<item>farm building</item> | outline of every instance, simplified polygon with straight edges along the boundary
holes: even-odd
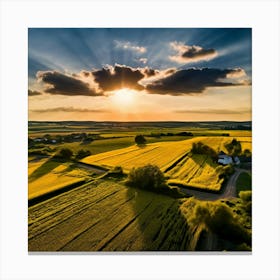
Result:
[[[231,156],[227,155],[222,151],[218,154],[218,163],[225,165],[229,164],[233,164],[233,161]]]
[[[239,160],[238,156],[233,157],[233,158],[230,156],[226,154],[222,151],[218,154],[218,163],[225,165],[230,164],[234,164],[238,165],[240,164],[240,160]]]

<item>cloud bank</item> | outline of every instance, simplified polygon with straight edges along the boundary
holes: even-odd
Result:
[[[91,71],[82,71],[71,75],[54,71],[39,71],[37,74],[37,79],[43,83],[46,93],[53,94],[58,94],[72,96],[78,95],[93,96],[104,96],[113,91],[125,88],[146,92],[148,94],[162,94],[173,95],[202,94],[207,88],[214,87],[220,87],[249,85],[250,81],[246,80],[247,76],[244,70],[240,68],[230,69],[198,68],[193,68],[178,70],[175,68],[170,68],[162,70],[154,69],[146,67],[142,68],[135,68],[124,65],[115,64],[113,67],[109,65],[100,69],[95,69]]]
[[[75,78],[79,76],[77,75],[71,76],[64,74],[61,73],[57,71],[38,71],[36,76],[38,80],[43,82],[46,86],[45,90],[44,90],[46,93],[72,96],[79,95],[90,96],[94,96],[99,95],[94,88],[90,88],[89,83],[85,82],[78,78]]]
[[[227,114],[232,115],[232,114],[236,115],[243,114],[251,113],[251,109],[247,108],[241,108],[239,109],[234,110],[228,109],[205,109],[187,110],[178,110],[174,111],[175,113],[184,114],[200,114],[198,115],[204,114],[208,115],[209,114],[226,115]]]
[[[99,87],[103,92],[117,90],[117,89],[126,88],[138,90],[143,90],[144,88],[138,82],[145,76],[140,69],[135,69],[131,67],[122,65],[116,65],[114,66],[109,66],[100,70],[96,70],[91,73],[95,81],[99,86]]]
[[[38,109],[31,110],[32,112],[41,113],[59,112],[66,112],[73,113],[71,112],[80,113],[104,113],[108,112],[107,110],[97,109],[78,108],[71,107],[58,107],[54,108]]]
[[[216,69],[204,68],[200,69],[190,68],[192,69],[180,70],[176,71],[165,77],[155,80],[149,84],[146,85],[146,89],[151,93],[177,95],[203,93],[207,87],[222,87],[243,85],[245,84],[237,79],[233,80],[227,80],[227,76],[230,75],[234,76],[236,72],[240,72],[240,69]]]

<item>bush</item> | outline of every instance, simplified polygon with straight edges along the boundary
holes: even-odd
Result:
[[[215,150],[210,147],[206,145],[201,142],[197,142],[192,144],[192,148],[191,152],[195,154],[200,154],[207,155],[211,156],[211,157],[216,159],[217,158],[217,154]]]
[[[250,150],[249,149],[245,149],[242,154],[244,157],[248,158],[252,156],[252,154]]]
[[[195,205],[193,216],[190,221],[193,225],[203,224],[214,233],[218,234],[221,238],[232,241],[233,243],[238,244],[245,242],[245,243],[250,245],[251,239],[250,233],[244,228],[234,216],[233,211],[228,206],[224,205],[220,202],[200,202]]]
[[[242,199],[243,205],[244,210],[249,214],[250,217],[252,214],[252,191],[240,191],[239,193],[239,197]]]
[[[245,202],[250,202],[252,199],[252,191],[240,191],[239,193],[239,197]]]
[[[146,140],[144,136],[142,135],[136,135],[135,139],[135,143],[138,145],[142,145],[146,143]]]
[[[242,149],[240,141],[238,141],[234,138],[231,142],[227,143],[224,145],[227,150],[228,151],[230,155],[235,156],[240,155],[242,151]]]
[[[91,155],[91,152],[88,150],[84,150],[82,149],[78,151],[76,156],[76,160],[77,158],[78,160],[86,157]]]
[[[193,133],[191,132],[180,132],[175,135],[182,136],[193,136]]]
[[[161,171],[158,167],[154,165],[149,164],[142,167],[134,168],[129,173],[127,181],[127,185],[138,188],[150,190],[162,188],[167,187],[166,182],[165,184],[166,179]]]
[[[70,160],[73,154],[73,153],[70,149],[66,148],[64,148],[60,150],[55,156],[57,158],[64,160]]]

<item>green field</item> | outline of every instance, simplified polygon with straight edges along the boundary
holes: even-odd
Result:
[[[39,251],[82,251],[86,252],[91,251],[183,251],[206,250],[240,250],[238,245],[246,243],[245,250],[250,250],[250,229],[251,221],[249,216],[244,211],[244,207],[241,199],[230,201],[225,200],[216,202],[200,202],[194,199],[176,199],[147,191],[131,188],[109,180],[96,180],[42,202],[30,207],[28,213],[28,250],[32,252]],[[217,221],[229,231],[228,236],[223,235],[225,231],[219,227],[213,227],[213,221]],[[210,216],[206,219],[200,213],[200,208],[209,209]],[[224,218],[221,213],[226,214]]]
[[[112,251],[175,250],[195,250],[200,232],[198,228],[190,229],[180,207],[180,201],[169,197],[123,186],[109,181],[97,181],[83,186],[29,208],[29,251]]]
[[[237,192],[238,194],[241,191],[245,191],[253,189],[252,188],[252,179],[251,174],[247,173],[248,172],[244,172],[240,174],[237,180],[236,186]]]

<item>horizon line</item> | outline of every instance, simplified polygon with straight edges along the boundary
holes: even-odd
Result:
[[[142,123],[149,122],[159,122],[157,123],[164,122],[198,122],[196,123],[203,122],[252,122],[252,120],[246,120],[242,121],[234,120],[212,120],[194,121],[189,121],[191,120],[186,121],[182,121],[166,120],[160,121],[156,120],[138,121],[128,121],[104,120],[100,121],[90,120],[28,120],[28,122],[117,122],[121,123],[125,122],[127,123],[132,122],[130,123],[140,122],[144,122]]]

